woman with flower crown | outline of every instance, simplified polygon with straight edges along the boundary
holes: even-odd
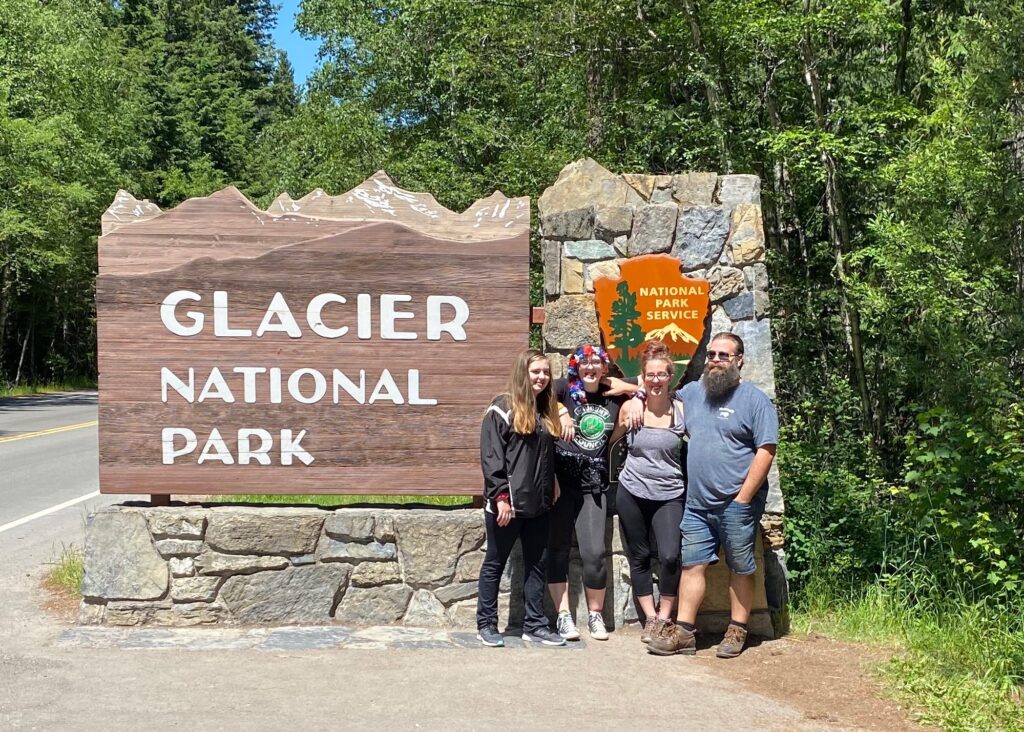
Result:
[[[580,636],[570,611],[568,585],[569,554],[574,529],[583,563],[583,583],[588,609],[588,631],[594,640],[608,639],[602,613],[605,598],[607,575],[605,537],[609,480],[608,452],[609,438],[617,422],[626,382],[608,377],[610,362],[607,352],[598,345],[583,342],[569,358],[566,378],[554,381],[561,424],[561,438],[555,445],[556,469],[561,495],[550,515],[551,526],[545,565],[549,592],[558,611],[556,630],[566,640],[577,640]]]

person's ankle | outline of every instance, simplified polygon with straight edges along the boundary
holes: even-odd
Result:
[[[689,632],[696,632],[696,627],[694,624],[680,620],[677,620],[677,624],[683,629]]]
[[[730,625],[738,627],[746,631],[747,629],[747,622],[740,622],[730,617]]]

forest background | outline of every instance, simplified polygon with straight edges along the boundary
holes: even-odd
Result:
[[[94,282],[99,218],[119,187],[166,208],[232,183],[261,206],[282,190],[297,198],[317,186],[340,194],[382,167],[406,189],[429,191],[456,211],[494,190],[536,198],[568,161],[590,155],[615,172],[747,171],[762,176],[779,404],[784,430],[780,456],[787,506],[787,551],[797,622],[898,645],[901,654],[885,670],[892,689],[930,721],[951,729],[1021,728],[1024,637],[1021,621],[1024,520],[1024,3],[1001,0],[303,0],[298,29],[321,42],[320,64],[303,87],[295,85],[289,60],[270,40],[277,11],[269,0],[3,0],[0,16],[0,383],[76,382],[95,378]],[[541,275],[534,262],[534,298],[540,305]]]

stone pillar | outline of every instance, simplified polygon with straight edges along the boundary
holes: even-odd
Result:
[[[539,200],[545,294],[544,344],[556,375],[563,375],[567,357],[581,340],[600,340],[593,294],[593,278],[605,275],[618,276],[619,265],[626,257],[667,252],[680,259],[682,273],[711,282],[711,305],[704,337],[686,373],[687,381],[697,378],[703,366],[705,347],[713,334],[725,331],[734,332],[745,341],[744,378],[776,398],[769,312],[768,274],[765,262],[765,241],[760,198],[760,179],[753,175],[718,175],[710,171],[665,175],[613,174],[590,158],[569,163]],[[772,468],[766,514],[762,523],[764,591],[768,609],[782,619],[787,596],[782,529],[783,502],[777,467]],[[711,587],[708,598],[716,597],[717,588]]]

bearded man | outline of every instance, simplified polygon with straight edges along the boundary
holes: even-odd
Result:
[[[715,334],[709,344],[703,377],[676,392],[676,398],[682,400],[689,442],[687,461],[688,478],[685,509],[681,524],[683,572],[679,583],[677,623],[664,626],[648,645],[649,652],[661,655],[695,652],[695,621],[706,590],[705,572],[709,565],[717,562],[720,548],[730,569],[730,624],[716,654],[720,658],[738,657],[744,648],[754,596],[755,539],[768,494],[767,476],[775,455],[778,438],[778,418],[774,404],[764,392],[741,378],[744,350],[743,339],[729,332]]]

